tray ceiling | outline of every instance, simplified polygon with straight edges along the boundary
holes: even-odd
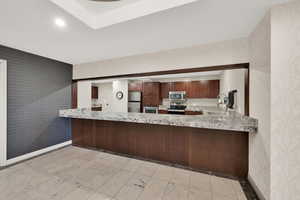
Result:
[[[172,8],[180,6],[197,1],[198,0],[124,0],[113,2],[95,2],[88,0],[49,0],[54,3],[78,19],[85,23],[89,27],[94,29],[98,29],[137,18],[155,13]]]
[[[24,1],[16,0],[0,0],[0,44],[50,58],[74,64],[110,59],[121,57],[186,47],[248,37],[270,8],[275,3],[281,3],[288,0],[252,0],[248,1],[234,0],[228,0],[224,1],[216,0],[200,0],[170,9],[134,19],[111,25],[111,21],[100,22],[107,26],[99,29],[93,29],[87,26],[83,22],[49,0],[28,0]],[[98,13],[104,13],[136,3],[143,0],[121,0],[124,4],[114,4],[113,7],[109,6],[101,8]],[[59,27],[54,23],[57,18],[64,20],[66,24],[64,28]],[[81,9],[88,9],[87,5],[79,4]],[[179,0],[173,0],[171,1],[183,2]],[[92,13],[96,10],[89,11]],[[122,21],[124,18],[120,16]]]

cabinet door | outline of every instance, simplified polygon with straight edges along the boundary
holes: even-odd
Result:
[[[72,85],[72,107],[73,109],[77,108],[78,104],[78,94],[77,90],[78,92],[77,87],[77,82],[73,82]]]
[[[107,121],[96,121],[95,128],[95,144],[96,148],[113,151],[113,143],[111,131],[111,127],[114,127],[110,124],[113,122]]]
[[[199,91],[200,91],[198,95],[197,94],[197,98],[209,98],[209,83],[211,83],[207,80],[202,80],[200,81],[199,82]]]
[[[174,90],[177,91],[186,91],[186,86],[187,86],[186,82],[174,82]]]
[[[217,98],[217,97],[219,94],[219,80],[202,80],[198,81],[193,81],[186,84],[188,84],[186,88],[187,88],[187,97],[190,98]]]
[[[201,89],[200,85],[200,81],[191,81],[190,83],[189,81],[188,91],[188,95],[187,93],[188,98],[199,98],[200,96],[200,89]]]
[[[92,98],[94,99],[98,99],[98,87],[92,86]]]
[[[143,106],[151,106],[152,102],[152,96],[150,95],[144,95],[143,93],[142,102]]]
[[[161,91],[161,98],[169,98],[169,92],[171,88],[171,83],[161,83],[161,89],[160,87]]]
[[[73,145],[76,145],[84,147],[95,147],[95,142],[94,138],[95,134],[94,133],[94,129],[93,125],[94,121],[93,120],[77,119],[72,119],[72,139]]]
[[[168,158],[168,161],[173,163],[175,164],[184,165],[188,165],[189,153],[189,128],[169,126],[169,132],[168,137],[166,141],[166,146]]]
[[[143,84],[143,106],[158,106],[160,103],[160,83],[158,82],[147,82]]]
[[[216,98],[218,97],[220,90],[219,92],[220,88],[220,81],[218,80],[210,80],[209,83],[209,91],[208,98]]]
[[[153,82],[152,96],[153,94],[153,105],[156,106],[160,105],[161,100],[160,93],[161,93],[160,90],[160,84],[159,82],[155,82],[154,84]]]
[[[198,111],[185,111],[185,115],[202,115],[203,113],[204,112]]]
[[[158,110],[158,113],[161,114],[168,114],[168,110]]]
[[[153,91],[153,83],[151,82],[144,82],[143,85],[143,95],[148,96],[152,95]]]

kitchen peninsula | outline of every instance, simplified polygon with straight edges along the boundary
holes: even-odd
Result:
[[[157,114],[137,113],[121,113],[92,111],[91,109],[70,109],[59,111],[60,117],[68,118],[72,118],[72,135],[73,145],[84,147],[100,149],[118,153],[130,155],[146,159],[165,162],[186,167],[197,170],[203,170],[237,178],[245,178],[248,173],[248,134],[254,134],[257,128],[258,120],[233,112],[213,113],[196,116],[182,115]]]

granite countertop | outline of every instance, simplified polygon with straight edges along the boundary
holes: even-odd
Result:
[[[258,122],[256,119],[241,115],[235,112],[220,113],[216,114],[192,115],[194,116],[188,115],[160,114],[136,113],[125,113],[109,112],[93,111],[90,109],[70,109],[66,110],[59,110],[59,117],[69,118],[86,119],[99,120],[116,121],[129,122],[140,123],[153,124],[166,125],[187,127],[200,128],[214,129],[223,130],[238,131],[249,132],[253,133],[257,132]]]
[[[220,114],[225,113],[225,110],[216,106],[187,106],[186,111],[202,111],[204,113],[213,113]]]

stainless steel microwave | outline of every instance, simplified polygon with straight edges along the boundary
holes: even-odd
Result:
[[[170,91],[169,94],[169,99],[172,100],[185,100],[186,96],[186,92],[184,91]]]

